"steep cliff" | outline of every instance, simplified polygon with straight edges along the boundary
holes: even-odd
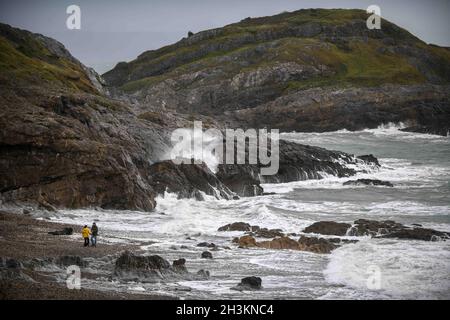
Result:
[[[448,124],[450,117],[449,89],[450,77],[450,51],[446,48],[426,44],[405,30],[383,19],[381,30],[369,30],[366,26],[367,13],[361,10],[327,9],[309,9],[267,17],[248,19],[220,28],[201,32],[161,49],[145,52],[129,63],[122,62],[104,75],[108,85],[138,100],[142,110],[177,110],[178,113],[212,115],[236,127],[270,127],[288,131],[329,131],[345,128],[351,130],[371,128],[390,121],[402,121],[414,126],[429,126],[437,128]]]

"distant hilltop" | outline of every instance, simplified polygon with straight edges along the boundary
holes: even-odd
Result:
[[[352,130],[378,126],[382,123],[403,121],[415,125],[433,125],[448,122],[448,85],[450,81],[450,53],[448,49],[425,43],[407,31],[383,19],[380,30],[368,30],[366,22],[369,16],[364,10],[330,9],[308,9],[260,18],[248,18],[234,24],[193,34],[174,44],[155,50],[144,52],[134,61],[120,63],[112,70],[103,75],[108,85],[136,98],[142,103],[144,109],[161,110],[169,108],[181,113],[211,115],[237,122],[240,126],[277,128],[282,130],[313,131],[326,131],[346,128]]]

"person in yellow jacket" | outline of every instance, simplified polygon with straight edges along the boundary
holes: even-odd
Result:
[[[91,233],[91,232],[87,225],[86,224],[82,230],[82,235],[84,239],[84,245],[85,247],[89,246],[89,237]]]

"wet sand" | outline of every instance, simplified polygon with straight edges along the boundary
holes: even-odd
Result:
[[[35,219],[28,215],[11,213],[4,211],[0,211],[0,257],[13,259],[21,262],[31,260],[35,258],[41,259],[65,256],[78,256],[82,258],[99,258],[120,253],[126,250],[139,251],[139,247],[135,245],[115,244],[104,244],[98,243],[98,247],[84,247],[80,226],[54,223],[49,221]],[[85,289],[77,290],[69,290],[62,284],[58,283],[51,277],[33,270],[23,268],[19,270],[34,281],[11,279],[0,277],[0,299],[41,299],[62,300],[66,299],[87,300],[93,300],[148,299],[173,299],[173,297],[153,295],[98,291]],[[60,230],[66,227],[73,227],[74,233],[70,236],[59,236],[49,235],[48,232]]]

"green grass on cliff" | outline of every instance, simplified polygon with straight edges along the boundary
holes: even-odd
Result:
[[[11,41],[0,35],[0,86],[14,88],[23,86],[28,87],[32,85],[55,88],[58,87],[67,90],[76,91],[80,90],[88,92],[92,92],[95,90],[79,66],[70,61],[52,56],[44,47],[40,45],[34,39],[29,39],[26,45],[20,45]]]
[[[378,41],[374,40],[350,43],[347,50],[339,49],[336,45],[328,43],[325,45],[317,39],[291,38],[285,38],[265,54],[255,59],[248,59],[248,65],[244,67],[232,59],[226,63],[221,59],[223,55],[230,55],[247,50],[252,50],[257,44],[250,45],[228,52],[205,57],[196,61],[179,67],[165,74],[153,77],[149,77],[127,83],[121,88],[128,92],[132,92],[153,86],[167,79],[176,78],[184,74],[215,68],[219,68],[224,71],[220,80],[224,80],[242,72],[250,72],[259,68],[268,67],[274,64],[290,62],[295,62],[301,65],[311,65],[318,68],[322,65],[327,66],[334,74],[330,76],[318,77],[301,81],[292,81],[287,84],[287,90],[293,90],[321,86],[337,85],[344,86],[350,85],[357,86],[376,86],[388,83],[401,84],[413,84],[422,83],[426,80],[421,73],[408,62],[406,58],[400,55],[386,52],[380,53],[382,47]]]
[[[281,63],[292,62],[316,67],[327,66],[331,74],[304,80],[286,82],[286,90],[293,90],[327,85],[341,86],[377,86],[388,83],[399,84],[413,84],[426,82],[426,78],[411,62],[406,55],[397,54],[387,50],[382,38],[354,39],[345,37],[342,44],[319,37],[307,38],[282,37],[274,40],[246,41],[254,36],[268,33],[275,34],[279,31],[307,23],[317,23],[323,26],[327,25],[331,27],[355,21],[365,21],[367,14],[364,10],[326,9],[311,9],[284,13],[274,16],[249,19],[245,19],[240,22],[226,26],[211,33],[200,34],[199,38],[192,42],[183,41],[157,50],[144,53],[136,60],[123,65],[126,74],[138,79],[124,83],[121,87],[125,92],[133,92],[154,86],[168,79],[178,79],[184,75],[200,71],[210,72],[212,70],[219,71],[212,75],[210,81],[231,79],[237,74]],[[436,72],[446,75],[450,59],[449,50],[427,45],[406,31],[393,25],[387,21],[383,21],[385,35],[426,50],[432,55],[441,57],[442,65]],[[152,69],[161,65],[169,66],[153,76],[144,76]],[[186,83],[185,90],[202,84]],[[271,49],[262,51],[256,48],[265,45]]]

